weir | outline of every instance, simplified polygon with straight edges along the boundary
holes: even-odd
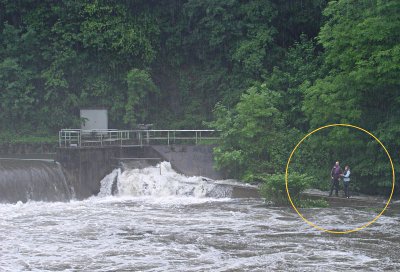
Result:
[[[71,186],[67,181],[64,175],[60,164],[54,161],[46,160],[36,160],[2,159],[0,162],[0,203],[14,203],[18,201],[22,201],[25,202],[29,200],[44,201],[65,201],[70,200],[73,196],[73,191]]]
[[[213,167],[213,141],[218,138],[218,132],[209,130],[138,130],[132,131],[100,130],[86,131],[78,130],[62,130],[59,134],[59,146],[56,151],[56,160],[0,160],[0,202],[11,202],[35,200],[52,201],[67,201],[73,198],[80,200],[99,194],[101,186],[100,181],[115,169],[120,168],[122,172],[126,169],[141,169],[159,164],[164,161],[170,164],[171,169],[185,176],[195,176],[202,177],[207,184],[225,177]],[[258,191],[253,188],[246,188],[237,184],[232,187],[231,197],[258,197]]]
[[[133,157],[137,158],[156,157],[158,156],[151,147],[148,146],[144,147],[92,147],[70,148],[58,148],[57,151],[56,159],[62,166],[65,171],[66,177],[75,189],[75,197],[78,199],[83,199],[99,193],[101,180],[114,169],[121,166],[121,158],[128,158]]]
[[[200,145],[200,143],[211,143],[218,138],[218,131],[212,130],[94,130],[64,129],[59,132],[59,146],[57,153],[56,160],[61,163],[66,172],[67,178],[75,189],[76,198],[82,199],[98,193],[100,189],[100,180],[124,162],[128,164],[140,164],[144,166],[154,165],[162,161],[167,161],[171,163],[173,169],[182,174],[189,176],[202,176],[213,179],[220,179],[224,177],[213,168],[213,158],[212,151],[213,145]]]

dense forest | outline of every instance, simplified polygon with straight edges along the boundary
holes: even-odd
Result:
[[[338,1],[316,0],[225,0],[163,0],[101,1],[0,0],[0,133],[4,139],[25,134],[52,135],[60,129],[80,126],[79,111],[81,107],[108,107],[111,128],[134,128],[139,123],[153,123],[156,128],[215,128],[221,130],[222,138],[215,149],[216,165],[228,175],[250,181],[266,179],[267,175],[283,173],[288,156],[296,143],[310,130],[331,123],[351,123],[371,131],[386,145],[398,169],[400,137],[400,2],[396,0]],[[291,171],[310,174],[317,180],[327,179],[333,162],[339,160],[352,166],[355,190],[387,193],[391,185],[390,165],[381,147],[369,136],[349,128],[332,128],[317,134],[305,142],[294,158]],[[326,183],[313,185],[324,189]]]

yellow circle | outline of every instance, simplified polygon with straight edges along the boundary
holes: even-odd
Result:
[[[378,138],[368,131],[360,127],[355,126],[350,124],[339,123],[337,124],[332,124],[320,127],[312,131],[302,138],[297,144],[291,153],[287,162],[286,168],[285,177],[286,190],[288,198],[292,206],[299,216],[307,223],[311,226],[319,230],[335,234],[345,234],[355,232],[361,230],[365,228],[376,221],[385,211],[391,200],[392,196],[394,192],[395,184],[395,172],[393,163],[390,155],[386,148]],[[338,127],[340,126],[345,127],[349,127],[357,129],[362,131],[373,137],[382,147],[386,153],[389,159],[391,165],[392,173],[392,188],[390,196],[383,209],[374,219],[358,228],[353,229],[345,231],[339,231],[329,230],[321,227],[307,220],[298,210],[291,199],[288,187],[288,170],[291,159],[294,153],[302,142],[311,135],[320,130],[330,127]]]

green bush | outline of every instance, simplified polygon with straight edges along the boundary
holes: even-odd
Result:
[[[324,175],[327,177],[325,178],[315,178],[311,184],[310,188],[318,189],[324,191],[329,191],[331,186],[331,178],[328,172],[328,175]],[[318,175],[321,176],[323,175]]]
[[[286,205],[289,203],[286,191],[285,178],[285,174],[273,174],[260,177],[259,178],[264,181],[260,188],[260,192],[263,197],[267,200],[271,201],[275,204],[280,205]],[[291,198],[295,203],[299,203],[300,199],[300,193],[306,189],[310,188],[315,178],[311,176],[306,174],[302,174],[294,172],[289,174],[288,187]]]

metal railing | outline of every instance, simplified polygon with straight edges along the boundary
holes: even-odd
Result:
[[[114,130],[110,129],[106,130],[92,130],[70,129],[62,129],[59,133],[59,147],[94,147],[117,146],[125,147],[132,146],[138,146],[164,144],[197,144],[207,141],[211,141],[219,139],[219,131],[213,130]]]

